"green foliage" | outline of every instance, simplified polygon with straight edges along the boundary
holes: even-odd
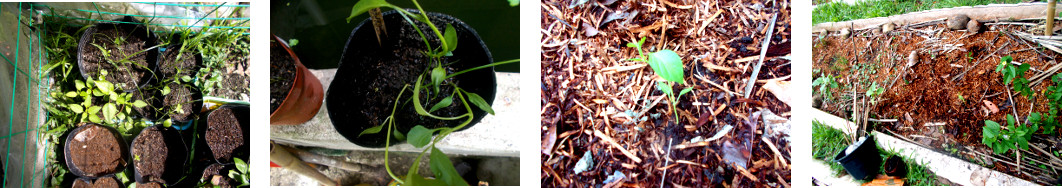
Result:
[[[674,111],[678,102],[677,99],[683,95],[691,91],[692,87],[686,88],[682,90],[676,95],[672,87],[672,83],[678,83],[684,86],[684,66],[681,57],[679,56],[673,51],[665,49],[645,55],[642,50],[642,47],[646,38],[644,37],[636,42],[627,43],[627,47],[635,48],[639,54],[639,56],[628,60],[646,62],[653,69],[656,74],[665,79],[665,82],[657,82],[657,89],[664,93],[668,97],[671,106],[670,110],[675,117],[674,121],[678,122],[678,114]]]
[[[239,158],[233,158],[236,168],[235,170],[230,170],[228,174],[227,173],[228,177],[240,183],[237,187],[248,186],[250,185],[250,172],[248,168],[248,164],[243,160]]]
[[[825,100],[832,100],[832,94],[831,90],[838,87],[838,82],[835,81],[835,76],[827,74],[817,78],[813,81],[812,86],[817,88],[818,93],[822,94]]]
[[[1058,113],[1062,108],[1062,74],[1057,74],[1051,78],[1054,83],[1054,86],[1049,86],[1045,89],[1047,89],[1046,98],[1048,99],[1049,113],[1042,119],[1045,119],[1043,125],[1040,126],[1044,128],[1044,133],[1051,134],[1055,133],[1055,129],[1059,124],[1056,118],[1060,115]]]
[[[1031,138],[1032,135],[1038,128],[1036,124],[1032,124],[1024,126],[1018,125],[1014,117],[1008,114],[1007,119],[1008,129],[1002,129],[1000,124],[994,121],[988,120],[985,121],[985,127],[983,127],[982,136],[982,143],[990,147],[997,154],[1001,154],[1013,149],[1028,149],[1028,142]]]
[[[812,23],[815,24],[826,22],[836,22],[878,17],[883,17],[926,10],[964,6],[982,5],[991,4],[1007,4],[1020,3],[1020,0],[946,0],[942,1],[920,0],[904,0],[900,1],[880,0],[869,0],[867,1],[858,1],[853,4],[839,2],[819,4],[812,12]]]
[[[1006,84],[1011,84],[1014,91],[1018,92],[1027,97],[1031,97],[1032,91],[1028,84],[1029,84],[1029,80],[1024,78],[1025,72],[1031,68],[1031,65],[1027,64],[1022,64],[1019,66],[1015,66],[1011,64],[1012,59],[1009,55],[1001,58],[1000,64],[996,67],[995,72],[1002,72],[1004,80]]]

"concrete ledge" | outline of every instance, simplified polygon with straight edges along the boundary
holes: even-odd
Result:
[[[520,133],[516,127],[508,127],[516,124],[505,121],[518,119],[515,107],[519,102],[519,73],[496,73],[498,84],[498,91],[493,104],[496,115],[487,115],[476,125],[466,130],[453,133],[435,146],[448,154],[519,157],[519,150],[516,139]],[[279,143],[346,150],[383,150],[383,148],[366,148],[358,146],[348,141],[335,130],[327,113],[326,105],[322,105],[317,115],[302,125],[284,126],[270,126],[270,139]],[[324,69],[322,70],[311,70],[322,83],[323,89],[327,91],[335,73],[336,69]],[[406,143],[391,146],[391,151],[408,152],[418,152],[422,150]]]

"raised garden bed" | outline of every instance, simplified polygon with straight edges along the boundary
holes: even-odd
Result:
[[[702,2],[662,1],[658,2],[592,1],[579,5],[577,1],[543,1],[542,6],[542,133],[542,185],[549,187],[630,186],[636,187],[685,186],[788,187],[791,181],[790,144],[782,133],[790,129],[785,126],[790,112],[786,92],[779,90],[772,92],[775,86],[788,85],[790,24],[789,1],[753,2]],[[665,82],[656,66],[627,59],[639,58],[638,48],[627,48],[644,37],[641,49],[648,52],[671,50],[682,60],[680,81],[670,93],[691,87],[690,93],[670,99],[656,84]]]
[[[1053,63],[1060,53],[1049,50],[1052,45],[1042,45],[1030,39],[1037,21],[998,21],[980,20],[974,23],[954,24],[959,30],[949,30],[949,23],[956,19],[934,19],[899,21],[905,25],[886,24],[862,29],[817,33],[813,42],[814,107],[855,121],[868,132],[876,130],[912,140],[923,146],[1037,183],[1053,185],[1059,181],[1057,171],[1062,163],[1057,152],[1062,148],[1058,132],[1036,129],[1028,142],[1029,148],[996,154],[982,140],[988,120],[1002,123],[1006,130],[1019,129],[1005,124],[1007,116],[1017,116],[1022,125],[1041,125],[1035,121],[1025,121],[1034,113],[1042,113],[1045,119],[1051,109],[1048,88],[1057,84],[1049,78],[1057,74]],[[1013,89],[1014,83],[1006,83],[1002,73],[995,70],[1005,58],[1012,58],[1015,64],[1028,64],[1032,68],[1021,77],[1030,80],[1031,95],[1024,95]],[[1017,162],[1014,151],[1021,152],[1021,162]],[[929,11],[935,15],[947,13],[942,11]],[[966,25],[982,28],[968,29]]]

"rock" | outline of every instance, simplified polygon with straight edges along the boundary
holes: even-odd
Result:
[[[948,19],[947,24],[949,29],[954,30],[958,30],[965,29],[966,25],[966,23],[970,21],[970,19],[967,15],[963,14],[959,14],[952,17]]]
[[[918,60],[918,53],[917,51],[913,51],[909,54],[908,58],[907,67],[909,68],[917,64]]]
[[[839,31],[839,35],[843,37],[849,37],[851,33],[851,30],[848,28],[844,28]]]
[[[966,26],[969,33],[973,34],[980,33],[984,30],[984,26],[979,21],[975,20],[971,20],[967,22],[967,26]]]
[[[892,23],[887,23],[882,26],[882,33],[888,33],[894,30],[895,29],[895,25]]]

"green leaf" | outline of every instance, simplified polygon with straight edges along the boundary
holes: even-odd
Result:
[[[988,145],[997,141],[997,137],[999,134],[1000,129],[1000,125],[996,122],[989,120],[985,120],[985,126],[982,131],[983,133],[982,143]]]
[[[673,96],[673,91],[672,87],[665,82],[656,82],[657,84],[657,89],[659,90],[668,96]]]
[[[446,73],[444,69],[440,66],[440,67],[433,68],[431,72],[431,76],[432,82],[437,91],[441,83],[444,79],[446,75]]]
[[[115,104],[113,103],[108,103],[104,105],[102,111],[103,109],[104,116],[108,121],[113,120],[118,112]]]
[[[456,32],[455,28],[450,24],[447,24],[445,30],[443,34],[445,40],[447,44],[447,48],[444,52],[451,52],[456,49],[458,41],[457,39]]]
[[[238,170],[243,173],[247,173],[248,171],[248,164],[243,160],[239,158],[233,158],[235,165],[237,169]]]
[[[76,97],[79,95],[75,92],[71,91],[72,92],[67,92],[65,95],[65,96],[71,98]]]
[[[350,16],[346,18],[347,23],[350,23],[351,19],[357,16],[366,12],[371,9],[383,7],[388,7],[397,8],[392,5],[388,3],[384,0],[361,0],[356,3],[352,8]]]
[[[87,108],[85,112],[89,114],[96,114],[98,112],[103,108],[99,106],[91,106]]]
[[[186,75],[185,75],[181,77],[181,80],[184,82],[191,82],[192,80],[192,78],[190,76]]]
[[[452,96],[449,96],[443,99],[432,107],[430,109],[428,112],[433,112],[437,110],[451,105],[452,103]]]
[[[399,131],[392,131],[393,134],[392,134],[395,138],[396,139],[402,141],[406,141],[406,138],[404,134]]]
[[[109,94],[114,92],[114,85],[108,82],[102,81],[99,81],[95,82],[96,85],[100,90],[104,94]]]
[[[513,7],[518,6],[519,4],[519,0],[508,0],[510,6]]]
[[[660,51],[649,54],[648,60],[647,62],[657,75],[662,77],[668,81],[684,84],[684,70],[682,59],[673,51],[664,49]]]
[[[95,114],[89,114],[88,117],[89,120],[94,123],[102,123],[101,119]]]
[[[420,148],[428,144],[434,131],[428,129],[421,125],[418,125],[412,128],[411,128],[407,135],[408,135],[407,142],[416,147]]]
[[[68,104],[68,108],[75,113],[81,113],[85,110],[84,109],[81,105],[77,104]]]
[[[430,156],[430,168],[433,173],[437,177],[435,178],[441,180],[448,185],[468,186],[468,183],[464,181],[458,172],[457,172],[449,158],[442,152],[436,148],[433,147]]]
[[[169,87],[168,86],[164,86],[164,87],[161,92],[162,95],[168,95],[170,92],[171,91]]]
[[[366,134],[373,134],[378,133],[382,130],[383,126],[384,125],[378,125],[364,130],[358,135],[359,137]]]
[[[692,87],[688,87],[690,88],[686,88],[680,91],[679,95],[676,97],[680,97],[685,94],[689,92],[694,88]]]
[[[292,47],[296,46],[299,42],[299,40],[297,39],[292,38],[291,40],[290,38],[288,44],[289,48]]]
[[[137,100],[133,102],[133,106],[137,108],[142,108],[148,105],[147,103],[141,100]]]
[[[494,112],[490,104],[489,104],[481,97],[478,94],[470,92],[465,91],[465,92],[468,97],[469,101],[488,113],[494,116]]]
[[[77,90],[81,90],[86,87],[85,83],[83,81],[79,80],[75,80],[75,87]]]

